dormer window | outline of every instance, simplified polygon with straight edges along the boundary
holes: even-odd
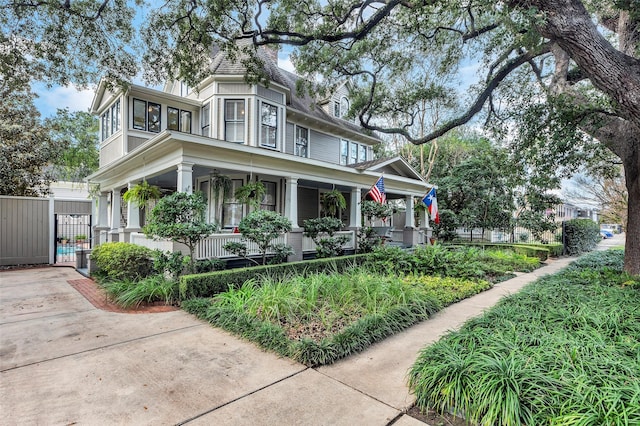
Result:
[[[345,96],[341,97],[339,101],[334,101],[334,116],[340,118],[342,118],[347,115],[348,112],[350,108],[350,104],[348,99]]]

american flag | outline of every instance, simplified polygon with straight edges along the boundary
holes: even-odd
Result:
[[[386,203],[386,196],[385,192],[383,176],[381,176],[372,187],[368,193],[371,198],[375,201],[381,203]]]

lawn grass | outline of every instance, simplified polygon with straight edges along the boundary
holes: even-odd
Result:
[[[392,276],[373,273],[363,268],[344,274],[318,274],[307,276],[294,276],[280,279],[264,278],[260,281],[249,281],[239,288],[218,295],[211,299],[197,299],[183,302],[183,308],[215,325],[240,335],[282,355],[290,357],[309,366],[328,364],[353,353],[363,350],[371,344],[427,318],[448,304],[490,288],[491,284],[485,281],[434,277],[429,278]]]
[[[622,273],[622,252],[617,250],[587,254],[559,274],[540,279],[517,294],[505,299],[482,316],[467,322],[464,327],[423,350],[410,372],[410,385],[422,410],[432,409],[464,415],[471,424],[492,425],[640,425],[640,281]]]

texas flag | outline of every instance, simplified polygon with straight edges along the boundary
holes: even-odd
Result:
[[[432,188],[423,198],[422,201],[426,206],[430,216],[431,220],[436,224],[440,223],[437,201],[436,193],[436,189]]]

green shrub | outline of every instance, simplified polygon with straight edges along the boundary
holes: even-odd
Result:
[[[562,243],[562,239],[560,236],[560,243],[552,243],[544,244],[536,243],[532,243],[524,244],[527,246],[540,248],[549,250],[549,257],[558,257],[562,255],[564,247]]]
[[[582,424],[631,425],[640,424],[640,359],[637,354],[640,343],[640,324],[637,307],[640,302],[640,295],[636,286],[638,280],[622,273],[623,254],[621,250],[587,254],[558,274],[544,277],[505,299],[481,316],[468,321],[460,330],[449,334],[436,343],[423,349],[408,376],[419,408],[462,413],[470,424],[497,425]]]
[[[120,242],[113,242],[102,244],[92,250],[91,257],[94,261],[101,274],[109,280],[125,280],[136,281],[146,277],[151,274],[153,269],[152,250],[135,244]]]
[[[125,308],[136,306],[144,303],[163,302],[168,305],[177,302],[178,290],[177,282],[174,280],[167,279],[160,275],[156,275],[148,277],[136,282],[127,280],[109,281],[102,284],[108,296],[116,303]]]
[[[558,248],[557,244],[537,244],[533,243],[529,244],[519,244],[493,243],[471,242],[460,242],[455,245],[472,246],[480,247],[484,249],[502,249],[507,251],[511,250],[520,254],[531,257],[536,257],[542,261],[546,261],[550,253],[552,246],[555,253],[562,253],[562,245]]]
[[[314,260],[273,265],[268,265],[227,270],[195,275],[183,275],[180,279],[180,290],[181,300],[202,297],[212,297],[231,288],[238,287],[247,281],[265,275],[275,278],[290,275],[307,275],[321,272],[332,271],[339,273],[355,266],[359,265],[365,261],[367,255],[353,255],[335,258]]]
[[[567,254],[574,255],[593,250],[601,239],[599,225],[591,220],[589,219],[574,219],[565,222],[565,228],[564,226],[566,250]]]

